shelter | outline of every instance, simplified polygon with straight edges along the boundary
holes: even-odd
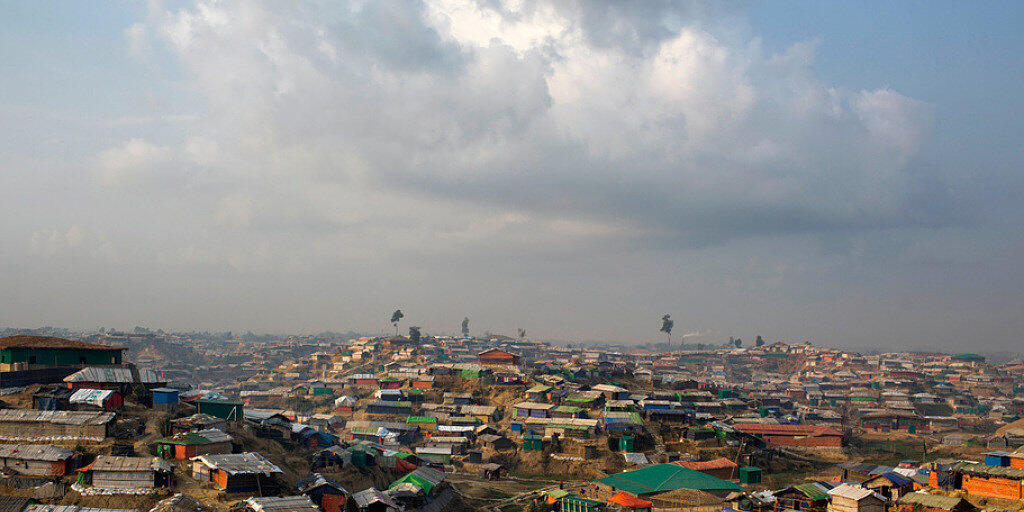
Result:
[[[481,471],[481,475],[484,479],[489,480],[501,480],[501,473],[504,467],[499,464],[495,463],[485,463],[480,466]]]
[[[333,480],[327,478],[318,473],[313,474],[300,480],[296,484],[299,492],[306,496],[324,512],[340,512],[345,509],[350,493],[339,483]]]
[[[0,446],[0,469],[8,470],[21,474],[47,476],[62,476],[67,472],[69,464],[75,455],[74,451],[61,446],[28,444],[9,444]]]
[[[120,393],[113,390],[105,389],[97,389],[79,388],[74,391],[69,399],[70,404],[81,410],[102,410],[111,411],[119,409],[123,404],[123,399]]]
[[[23,512],[32,504],[36,503],[36,499],[25,497],[0,496],[0,512]]]
[[[136,509],[118,509],[100,508],[82,507],[74,505],[59,505],[37,504],[31,504],[26,507],[24,512],[141,512]]]
[[[122,363],[122,358],[125,348],[53,337],[33,336],[8,336],[0,339],[0,370],[7,371],[60,366],[79,366],[94,364],[118,365]]]
[[[526,391],[526,395],[529,400],[536,401],[546,400],[550,399],[550,394],[554,389],[553,387],[541,384],[537,384]]]
[[[257,492],[263,494],[276,494],[278,487],[275,476],[283,473],[281,469],[266,459],[258,453],[252,452],[247,452],[236,454],[215,454],[201,455],[192,459],[192,477],[202,482],[213,482],[216,488],[232,493],[239,492]]]
[[[172,410],[178,406],[180,397],[177,389],[163,387],[152,389],[153,397],[152,401],[154,409],[163,410]]]
[[[241,421],[246,418],[245,414],[244,403],[240,401],[218,399],[202,398],[194,401],[198,413],[205,414],[231,421]]]
[[[728,492],[741,489],[737,484],[674,464],[667,463],[653,465],[630,471],[626,471],[595,480],[597,484],[616,491],[623,490],[642,497],[652,496],[679,489],[689,489],[705,491],[716,495],[720,494],[724,496]]]
[[[478,363],[486,365],[518,365],[520,361],[519,356],[500,349],[491,349],[477,354]]]
[[[170,464],[156,457],[128,457],[99,455],[92,463],[78,470],[90,475],[92,486],[105,489],[137,489],[152,488],[167,485],[172,468]]]
[[[827,512],[885,512],[888,500],[878,493],[862,487],[850,484],[843,484],[832,489],[827,493],[830,497],[830,502],[827,507]]]
[[[193,497],[181,493],[177,493],[172,496],[158,502],[149,512],[210,512],[209,508],[203,505]]]
[[[206,414],[198,413],[187,417],[171,420],[170,425],[172,433],[177,433],[209,429],[227,430],[227,423],[223,418],[219,418]]]
[[[972,504],[963,498],[930,494],[922,492],[912,492],[901,497],[897,502],[895,508],[896,512],[974,512],[978,509]]]
[[[406,401],[377,401],[371,403],[366,406],[366,412],[370,414],[391,415],[400,415],[409,416],[413,414],[413,409],[412,402]]]
[[[79,440],[101,441],[109,436],[114,422],[115,414],[111,412],[77,411],[43,411],[7,409],[0,411],[0,440],[15,441]]]
[[[267,497],[257,497],[249,498],[243,501],[242,511],[247,512],[320,512],[317,506],[305,495],[297,496]]]
[[[165,386],[167,382],[159,378],[157,374],[150,369],[140,368],[133,369],[127,366],[89,366],[64,378],[67,387],[73,389],[85,388],[92,389],[109,389],[118,391],[123,394],[127,393],[137,380],[133,374],[137,375],[139,383],[150,389]]]
[[[157,439],[154,443],[157,448],[157,455],[165,458],[190,459],[198,455],[232,453],[232,438],[224,432],[218,429],[206,429],[200,431],[180,433],[168,438]]]
[[[350,396],[344,395],[334,400],[334,407],[336,411],[343,412],[349,412],[353,411],[357,403],[356,399]]]
[[[516,417],[525,417],[546,418],[550,416],[550,411],[556,407],[552,404],[548,404],[535,402],[518,402],[513,405]]]
[[[914,486],[914,481],[907,477],[894,472],[888,472],[871,478],[861,483],[862,487],[876,492],[887,499],[897,499],[902,495],[912,491]]]
[[[954,465],[954,471],[961,476],[961,488],[972,495],[1018,500],[1024,498],[1024,470],[1010,467],[994,466],[968,462],[962,462]]]
[[[32,408],[38,410],[56,411],[57,410],[72,410],[73,408],[70,401],[70,397],[75,391],[55,385],[41,388],[32,395],[33,404]]]
[[[402,507],[389,496],[389,495],[375,488],[372,487],[356,493],[351,496],[354,502],[357,512],[387,512],[393,510],[398,510]]]
[[[810,425],[792,425],[749,423],[738,423],[733,425],[733,428],[743,433],[756,436],[764,439],[769,447],[783,446],[793,448],[842,448],[842,433],[830,427]]]
[[[829,492],[834,486],[824,482],[808,482],[787,487],[774,492],[773,494],[776,499],[776,510],[788,509],[824,512],[829,502]]]

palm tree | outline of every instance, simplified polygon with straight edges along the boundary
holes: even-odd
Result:
[[[665,314],[662,318],[662,325],[660,329],[661,332],[665,332],[667,336],[668,347],[670,350],[671,340],[671,333],[674,326],[674,321],[671,319],[669,314]]]
[[[396,336],[400,335],[399,334],[398,325],[401,320],[404,316],[403,312],[399,309],[396,309],[392,315],[390,320],[392,324],[396,330]]]

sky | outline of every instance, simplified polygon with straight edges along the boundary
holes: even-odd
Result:
[[[454,333],[467,315],[473,332],[513,333],[520,327],[538,339],[635,343],[659,341],[662,314],[673,315],[676,341],[719,343],[733,336],[860,347],[982,351],[1019,350],[1024,329],[1024,193],[1023,4],[1019,2],[869,2],[811,1],[421,0],[305,2],[0,2],[0,325],[228,330],[264,332],[387,331],[394,308],[427,333]]]

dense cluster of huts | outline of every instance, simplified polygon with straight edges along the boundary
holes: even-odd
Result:
[[[503,480],[518,469],[516,461],[558,460],[583,466],[613,457],[623,469],[534,494],[532,505],[566,511],[689,509],[710,510],[844,512],[974,512],[971,496],[1024,501],[1024,450],[1024,427],[980,436],[972,442],[993,446],[982,460],[908,461],[892,467],[853,462],[835,465],[831,477],[770,486],[771,460],[825,453],[842,454],[852,430],[922,436],[960,435],[966,425],[1016,420],[1024,411],[1020,378],[1011,367],[987,364],[980,356],[892,354],[866,356],[810,345],[776,344],[684,354],[582,350],[509,339],[433,338],[415,344],[398,337],[360,339],[271,365],[241,381],[179,383],[154,370],[123,364],[121,350],[106,345],[22,339],[5,343],[16,372],[63,369],[31,395],[32,409],[0,409],[0,443],[0,469],[12,474],[73,479],[75,492],[119,494],[178,488],[182,477],[226,494],[250,493],[235,508],[254,511],[439,511],[460,496],[446,476],[455,470],[481,481]],[[311,468],[324,473],[348,467],[390,475],[389,482],[357,490],[315,471],[292,485],[284,482],[282,465],[243,445],[231,433],[273,440],[308,458]],[[142,453],[124,442],[137,440],[146,431],[138,407],[166,415]],[[702,457],[665,446],[710,441],[729,448],[731,455]],[[191,503],[187,495],[175,496],[163,506],[172,509]],[[82,443],[111,443],[105,454],[82,448]]]

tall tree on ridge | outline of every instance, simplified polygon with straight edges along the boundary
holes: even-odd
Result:
[[[403,312],[399,309],[396,309],[392,315],[390,320],[396,331],[396,336],[400,335],[399,334],[399,330],[398,325],[401,320],[404,316]]]
[[[669,314],[665,314],[662,318],[662,325],[659,332],[663,332],[667,334],[668,347],[670,350],[671,342],[671,333],[674,326],[674,321],[671,319]]]

